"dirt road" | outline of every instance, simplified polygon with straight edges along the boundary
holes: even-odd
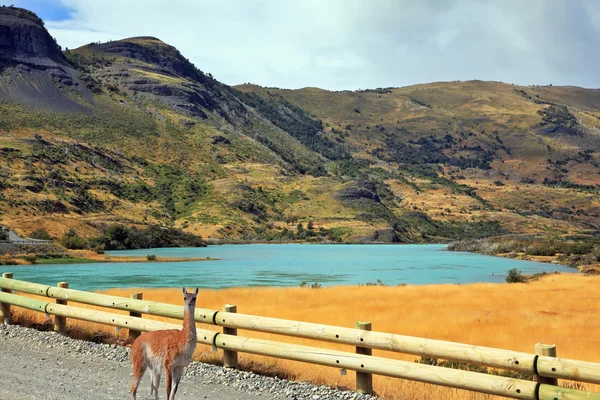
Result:
[[[103,345],[71,339],[52,332],[43,332],[16,326],[0,326],[0,400],[61,399],[102,400],[130,399],[131,369],[128,349],[114,345]],[[297,399],[321,400],[334,399],[375,399],[373,397],[348,391],[340,391],[325,387],[261,376],[251,373],[193,362],[182,379],[177,396],[177,400],[194,399],[232,400],[237,399]],[[138,391],[138,400],[155,399],[150,394],[150,376],[146,373]],[[160,399],[166,399],[164,375],[159,391]]]
[[[0,398],[8,400],[43,399],[98,399],[109,400],[130,398],[128,392],[131,382],[131,366],[127,360],[95,356],[71,348],[68,344],[36,342],[30,337],[21,337],[10,335],[0,335],[0,346]],[[265,399],[276,399],[266,394],[254,393],[214,383],[207,382],[202,375],[193,376],[188,374],[182,379],[177,399],[221,399],[225,400],[258,398]],[[146,374],[140,386],[138,399],[155,399],[149,394],[150,382],[149,374]],[[163,375],[160,397],[165,399]]]

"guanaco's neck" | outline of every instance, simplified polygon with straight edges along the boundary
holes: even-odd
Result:
[[[196,325],[195,327],[194,311],[196,310],[185,307],[184,312],[183,328],[182,332],[188,342],[192,342],[195,343],[197,338]]]

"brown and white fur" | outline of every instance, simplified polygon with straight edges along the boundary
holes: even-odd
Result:
[[[192,360],[192,355],[196,347],[197,335],[194,317],[198,288],[192,293],[187,293],[185,286],[183,290],[184,298],[184,317],[182,330],[163,330],[143,333],[134,342],[131,349],[131,359],[133,367],[133,381],[131,389],[132,400],[136,399],[137,389],[146,369],[150,368],[151,378],[151,393],[158,399],[158,389],[162,372],[166,371],[166,391],[168,400],[173,400],[177,391],[179,382],[184,370]]]

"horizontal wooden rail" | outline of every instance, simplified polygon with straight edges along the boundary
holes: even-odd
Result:
[[[0,278],[0,288],[4,288],[18,291],[52,298],[108,308],[140,313],[177,319],[183,319],[183,307],[169,304],[147,301],[83,291],[62,288],[5,278]],[[195,321],[203,323],[214,324],[214,317],[217,311],[208,309],[196,308],[195,313]]]
[[[519,399],[544,400],[565,399],[577,399],[600,400],[600,394],[596,394],[548,385],[543,385],[530,381],[503,377],[409,362],[299,345],[294,345],[271,341],[247,338],[198,329],[198,343],[217,346],[218,348],[305,362],[405,379]],[[163,329],[179,329],[180,325],[145,319],[52,303],[8,293],[0,292],[0,302],[54,315],[125,328],[130,328],[145,331],[153,331]]]
[[[167,329],[181,329],[181,324],[174,324],[153,320],[127,316],[94,310],[52,303],[13,294],[0,292],[0,302],[5,303],[32,310],[46,313],[52,315],[70,318],[123,328],[135,329],[141,331],[153,331]],[[206,345],[212,346],[218,332],[207,330],[197,329],[197,342]]]
[[[546,384],[541,384],[538,390],[538,399],[541,400],[596,400],[600,399],[600,394],[596,393],[587,392],[574,389],[563,388]]]
[[[219,326],[292,336],[368,348],[398,352],[422,356],[440,358],[533,374],[535,355],[531,354],[451,342],[385,333],[274,318],[256,316],[196,308],[195,320],[202,323],[215,324]],[[183,307],[121,297],[55,287],[11,279],[0,278],[0,287],[59,299],[116,309],[144,313],[151,315],[181,319],[183,318]]]
[[[298,337],[349,345],[451,360],[533,374],[545,377],[572,380],[600,384],[600,364],[596,363],[542,356],[526,353],[458,343],[342,327],[233,313],[197,308],[194,319],[198,322],[233,328]],[[5,278],[0,278],[0,288],[9,289],[58,299],[122,310],[178,319],[183,319],[183,307],[174,305],[61,288]]]
[[[311,323],[233,313],[218,312],[215,318],[216,324],[223,326],[268,333],[272,333],[362,347],[451,360],[533,374],[534,368],[535,355],[527,353],[484,347],[432,339],[421,338],[387,333]]]
[[[283,344],[278,342],[221,334],[216,337],[216,346],[225,349],[310,363],[406,379],[497,395],[519,399],[535,399],[535,395],[537,383],[532,381],[514,379],[503,377],[409,362],[370,356],[293,344]]]
[[[590,383],[600,384],[600,364],[596,363],[577,360],[566,359],[543,356],[539,356],[536,364],[537,366],[537,374],[544,377],[571,380]]]
[[[299,345],[287,344],[270,341],[222,334],[216,336],[216,346],[225,349],[310,363],[399,378],[490,394],[519,399],[550,400],[576,400],[580,399],[595,400],[600,400],[600,394],[548,385],[540,385],[536,382],[466,371],[396,360]]]

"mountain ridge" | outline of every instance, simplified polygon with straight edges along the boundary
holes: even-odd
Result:
[[[86,236],[94,235],[106,224],[121,223],[131,225],[165,224],[218,241],[270,241],[433,242],[506,233],[553,232],[559,234],[597,234],[600,230],[600,206],[597,195],[600,179],[600,91],[571,87],[520,86],[488,81],[441,82],[404,87],[331,92],[320,88],[283,89],[247,84],[229,87],[196,67],[175,48],[150,35],[87,45],[61,53],[64,61],[52,70],[0,60],[0,194],[4,200],[0,222],[25,235],[41,225],[56,238],[72,228]],[[10,25],[46,30],[23,10],[26,22]],[[12,22],[20,11],[8,10]],[[55,76],[60,69],[71,81]],[[42,36],[28,35],[30,42]],[[0,8],[0,30],[4,27]]]

